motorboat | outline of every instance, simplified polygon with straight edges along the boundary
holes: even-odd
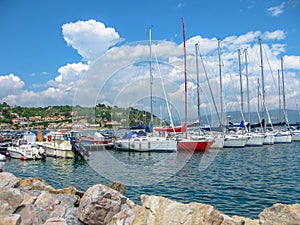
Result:
[[[38,143],[45,148],[46,155],[51,157],[68,158],[74,158],[75,156],[74,152],[72,148],[73,147],[73,143],[71,142],[75,142],[75,138],[73,133],[72,132],[58,131],[52,131],[46,135],[46,140],[47,141]]]
[[[7,147],[8,156],[12,158],[20,159],[25,160],[35,159],[33,160],[41,159],[45,159],[46,157],[45,151],[43,147],[38,145],[34,143],[27,143],[27,141],[21,139],[20,141],[19,139],[16,145],[15,143],[10,146]]]

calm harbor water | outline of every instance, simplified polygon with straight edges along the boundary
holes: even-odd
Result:
[[[177,167],[169,163],[171,153],[134,153],[111,151],[98,151],[92,153],[89,160],[57,159],[48,157],[45,161],[23,161],[12,159],[5,162],[0,162],[3,171],[10,172],[21,178],[40,177],[55,188],[74,186],[78,189],[84,191],[92,185],[100,183],[107,185],[117,178],[126,184],[126,196],[140,204],[140,194],[161,195],[171,199],[186,203],[194,201],[213,205],[217,209],[230,216],[237,215],[254,218],[265,208],[279,202],[289,204],[300,203],[300,143],[294,142],[290,144],[277,144],[272,146],[250,147],[239,149],[223,149],[216,152],[211,150],[205,153],[198,153],[186,158],[185,153],[173,153],[171,159],[176,159],[175,162],[182,165]]]

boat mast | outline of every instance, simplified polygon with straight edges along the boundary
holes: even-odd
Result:
[[[150,104],[151,120],[151,126],[153,126],[153,83],[152,66],[152,36],[151,27],[149,27],[149,46],[150,62]]]
[[[221,127],[223,131],[223,99],[222,82],[222,69],[221,60],[220,43],[220,39],[218,39],[218,47],[219,63],[219,73],[220,89],[220,111],[221,117],[220,115],[221,119]]]
[[[198,60],[198,43],[196,43],[195,46],[196,63],[196,67],[197,81],[197,106],[198,112],[199,128],[200,128],[200,91],[199,76],[199,69],[198,65],[199,67]],[[199,130],[200,133],[200,129]]]
[[[278,92],[279,100],[278,98],[279,102],[279,106],[278,117],[279,122],[281,122],[281,87],[280,83],[281,83],[280,75],[280,71],[278,68]]]
[[[242,80],[242,76],[241,61],[240,57],[241,53],[239,48],[238,50],[238,58],[239,68],[240,84],[240,93],[241,97],[240,95],[241,99],[241,111],[242,117],[244,120],[244,110],[243,95],[243,91]]]
[[[264,72],[263,67],[262,46],[262,40],[260,37],[259,41],[260,45],[260,49],[261,63],[261,73],[262,89],[262,97],[263,113],[263,120],[264,118],[263,130],[266,131],[267,120],[266,119],[266,111],[265,100],[265,96],[264,79]]]
[[[184,93],[185,109],[185,126],[187,126],[187,81],[186,64],[186,39],[184,25],[184,19],[182,16],[182,25],[183,39],[184,55]]]
[[[281,64],[282,80],[282,87],[283,103],[284,117],[284,121],[286,125],[288,122],[287,115],[286,106],[285,93],[284,78],[283,63],[283,58],[281,58]]]
[[[248,70],[248,66],[247,51],[247,47],[244,51],[245,55],[245,63],[246,75],[247,91],[247,100],[248,116],[248,120],[249,124],[251,124],[250,121],[251,117],[250,119],[250,101],[249,86],[249,79],[248,75],[249,77]]]

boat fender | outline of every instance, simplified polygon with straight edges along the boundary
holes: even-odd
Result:
[[[7,151],[5,155],[7,156],[5,157],[10,157],[10,153],[8,152]]]
[[[25,156],[20,156],[20,160],[25,160]]]
[[[51,142],[51,135],[48,135],[47,138],[48,142]]]

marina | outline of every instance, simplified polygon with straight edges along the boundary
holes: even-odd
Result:
[[[229,215],[238,215],[252,218],[256,218],[259,212],[275,203],[283,203],[292,204],[300,201],[299,191],[300,183],[300,142],[293,142],[289,144],[264,145],[260,147],[229,148],[218,150],[210,150],[192,154],[183,167],[171,176],[166,176],[156,164],[160,161],[166,162],[171,154],[181,158],[185,158],[185,152],[179,151],[172,153],[139,152],[107,151],[99,148],[90,152],[91,154],[88,160],[80,160],[48,157],[43,161],[26,161],[15,159],[9,159],[0,162],[4,172],[10,172],[21,178],[40,177],[55,188],[61,188],[73,186],[84,191],[94,184],[101,184],[109,185],[114,177],[124,181],[126,188],[126,196],[139,203],[141,194],[159,195],[185,203],[196,202],[211,204],[217,209]],[[111,161],[111,158],[129,167],[136,167],[141,168],[132,174],[127,171],[120,172],[117,165],[109,164],[107,170],[95,169],[93,160],[101,158],[100,162]],[[133,175],[138,182],[133,185],[128,179]]]

